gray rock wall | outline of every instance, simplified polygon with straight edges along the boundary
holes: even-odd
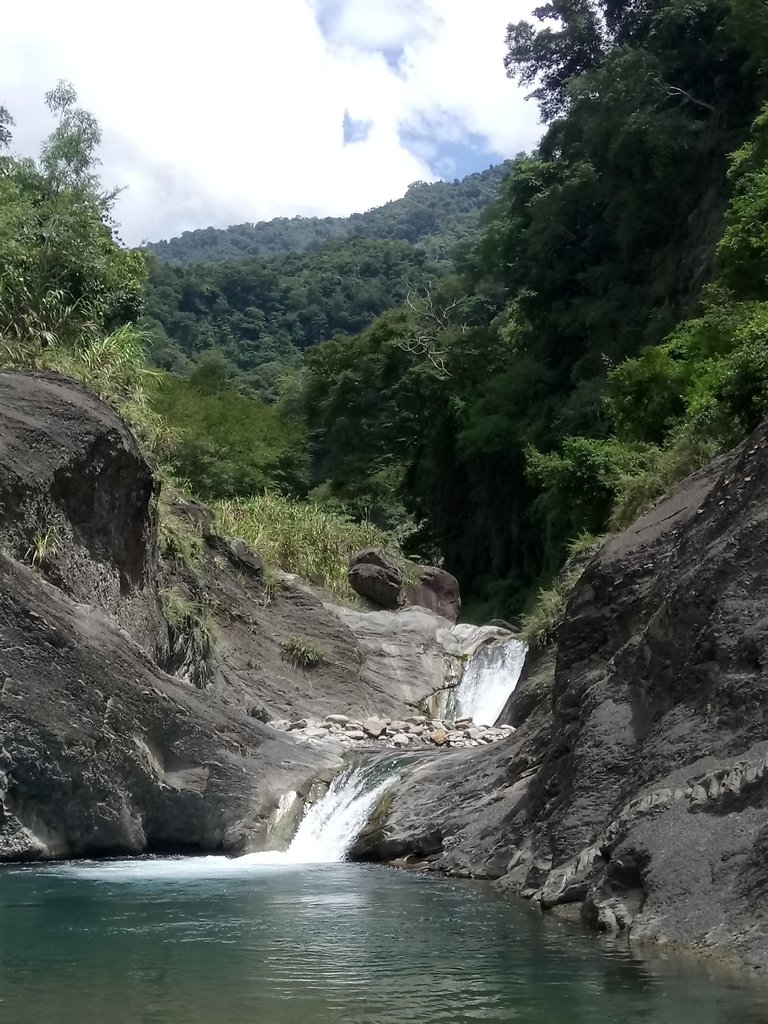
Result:
[[[402,852],[423,850],[424,836],[441,836],[440,851],[431,857],[434,869],[498,878],[503,889],[525,895],[546,907],[575,903],[587,921],[600,928],[628,932],[631,938],[694,945],[731,954],[765,970],[768,965],[765,892],[768,797],[764,770],[768,718],[768,426],[764,426],[742,446],[693,477],[628,530],[609,541],[592,560],[572,595],[559,637],[554,670],[534,661],[508,711],[513,716],[536,671],[538,696],[517,720],[523,722],[513,737],[484,750],[453,753],[423,768],[398,791],[385,834]]]

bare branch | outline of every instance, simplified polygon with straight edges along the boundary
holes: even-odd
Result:
[[[669,96],[681,96],[698,106],[707,109],[716,115],[719,115],[719,111],[713,106],[705,101],[698,99],[679,87],[668,86]]]

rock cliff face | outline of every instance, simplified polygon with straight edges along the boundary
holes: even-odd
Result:
[[[266,724],[271,720],[344,711],[362,718],[375,713],[401,718],[414,712],[409,695],[429,689],[433,680],[383,680],[374,672],[361,672],[365,657],[353,632],[307,588],[289,577],[267,587],[260,560],[241,543],[215,537],[205,510],[189,502],[176,501],[171,512],[197,540],[194,557],[157,556],[156,483],[129,430],[114,412],[79,385],[55,374],[4,373],[0,375],[0,860],[168,849],[240,850],[264,846],[268,821],[284,791],[305,790],[315,773],[338,762],[339,750],[306,744]],[[287,641],[298,636],[313,641],[322,652],[322,661],[308,672],[286,655]]]
[[[573,904],[597,928],[629,931],[632,939],[693,944],[730,952],[759,967],[768,968],[768,625],[768,426],[764,426],[743,445],[691,479],[628,530],[610,540],[592,560],[572,594],[554,658],[533,659],[506,714],[520,726],[512,738],[487,749],[449,754],[418,770],[398,792],[379,849],[380,856],[429,856],[432,868],[499,879],[499,886],[537,901],[544,908]]]

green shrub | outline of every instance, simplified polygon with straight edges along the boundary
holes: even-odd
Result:
[[[61,549],[61,538],[57,527],[49,527],[38,532],[35,537],[27,552],[27,557],[31,559],[32,566],[39,569],[49,564],[56,559]]]
[[[306,670],[313,668],[327,661],[327,654],[323,647],[311,638],[300,634],[293,634],[287,636],[280,641],[281,649],[288,660],[293,664]]]
[[[550,587],[541,589],[538,593],[534,606],[522,619],[520,632],[524,640],[531,646],[545,647],[554,640],[557,628],[563,621],[569,596],[574,587],[583,574],[583,568],[564,569]]]
[[[357,523],[342,515],[330,511],[316,504],[291,501],[271,492],[257,497],[220,501],[214,507],[219,530],[226,535],[241,538],[260,554],[266,564],[325,586],[340,598],[353,598],[347,578],[349,558],[358,551],[369,546],[387,546],[388,537],[370,523]]]
[[[183,594],[177,588],[169,588],[161,591],[161,602],[165,616],[169,624],[180,633],[185,633],[198,637],[205,646],[211,644],[213,639],[213,626],[200,605]]]
[[[174,513],[167,499],[162,494],[158,503],[158,546],[161,557],[166,560],[180,563],[188,568],[194,568],[200,561],[203,550],[203,542],[199,527],[186,518],[178,516]]]

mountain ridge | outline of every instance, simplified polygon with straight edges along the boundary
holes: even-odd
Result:
[[[363,212],[344,217],[280,217],[257,222],[245,222],[224,228],[207,227],[187,231],[171,239],[147,243],[141,248],[168,262],[182,264],[213,262],[229,262],[244,258],[273,256],[312,251],[329,242],[358,238],[407,241],[428,249],[432,258],[445,259],[453,247],[476,223],[482,210],[496,198],[500,187],[512,168],[513,162],[509,160],[454,181],[414,182],[408,188],[404,196]]]

